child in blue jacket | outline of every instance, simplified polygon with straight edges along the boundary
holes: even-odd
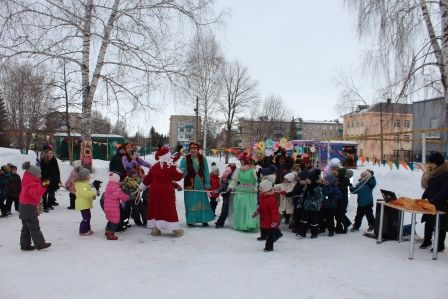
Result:
[[[350,192],[354,194],[358,194],[357,203],[358,203],[357,212],[355,217],[355,221],[351,230],[352,232],[359,231],[364,216],[366,216],[369,225],[368,232],[373,231],[374,227],[375,221],[373,213],[373,190],[376,185],[376,180],[370,171],[367,170],[362,172],[358,184],[354,187],[350,187]]]

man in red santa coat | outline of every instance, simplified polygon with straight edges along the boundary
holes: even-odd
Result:
[[[143,180],[143,184],[149,187],[148,197],[151,199],[148,202],[147,227],[151,229],[151,235],[157,236],[163,233],[173,234],[173,236],[178,237],[183,235],[183,231],[180,227],[176,208],[174,187],[172,183],[175,181],[180,181],[183,177],[182,173],[172,161],[170,150],[166,147],[161,147],[157,152],[158,161],[153,165],[148,173]]]

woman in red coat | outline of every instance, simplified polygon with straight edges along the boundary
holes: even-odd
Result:
[[[171,154],[168,148],[162,147],[157,152],[158,162],[152,166],[150,170],[143,180],[144,185],[149,186],[148,198],[152,199],[148,201],[147,226],[152,229],[151,235],[156,236],[162,233],[171,233],[176,237],[182,236],[184,231],[180,229],[180,227],[176,208],[174,188],[172,182],[181,180],[183,176],[182,172],[178,169],[176,165],[172,163]]]

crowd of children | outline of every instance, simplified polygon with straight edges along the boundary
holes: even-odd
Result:
[[[261,234],[257,240],[266,241],[264,251],[272,251],[274,242],[281,238],[280,224],[283,219],[286,225],[300,238],[305,238],[310,230],[312,240],[322,233],[327,233],[330,238],[336,233],[346,233],[351,223],[345,215],[348,201],[348,189],[359,198],[356,216],[351,231],[358,231],[365,215],[368,219],[369,231],[373,230],[374,224],[372,191],[376,184],[373,171],[367,170],[362,172],[358,183],[354,187],[349,181],[354,172],[343,168],[337,163],[326,169],[323,176],[320,169],[312,167],[310,161],[305,157],[295,164],[281,150],[272,157],[255,156],[257,161],[252,160],[250,156],[244,154],[240,156],[241,168],[232,163],[226,166],[221,177],[218,167],[212,162],[208,180],[210,184],[206,191],[209,198],[210,208],[215,215],[218,202],[222,199],[222,208],[215,224],[215,228],[222,228],[231,210],[231,225],[235,230],[251,231],[260,228]],[[101,200],[107,222],[105,230],[106,240],[117,240],[115,233],[122,227],[124,207],[134,205],[133,211],[139,215],[134,217],[135,224],[152,226],[152,235],[159,235],[160,231],[169,228],[177,237],[183,234],[179,227],[175,203],[175,190],[183,190],[176,182],[182,177],[182,173],[173,162],[171,153],[162,147],[156,165],[142,164],[150,169],[144,181],[139,168],[140,159],[124,154],[122,148],[117,151],[117,157],[111,158],[118,161],[126,159],[121,172],[111,168],[109,179]],[[22,181],[17,173],[17,167],[11,164],[2,166],[0,174],[0,204],[1,216],[5,217],[11,214],[12,203],[19,213],[23,225],[20,242],[22,250],[42,249],[51,246],[44,239],[39,227],[38,216],[40,212],[39,207],[48,208],[55,203],[54,191],[59,187],[59,169],[53,163],[54,153],[50,153],[48,149],[42,158],[40,167],[24,163],[23,168],[25,170]],[[90,223],[93,201],[99,194],[100,181],[95,181],[94,187],[90,182],[90,171],[74,163],[72,171],[64,186],[69,192],[69,209],[75,209],[81,212],[82,219],[79,226],[79,235],[88,236],[93,234]],[[145,187],[141,182],[145,183],[153,193],[158,190],[166,195],[158,204],[156,199],[148,205],[149,196],[147,191],[141,196]],[[41,177],[41,169],[50,166],[58,170],[56,174],[47,173],[46,177]],[[134,206],[145,202],[139,210]],[[128,145],[125,149],[132,154]]]

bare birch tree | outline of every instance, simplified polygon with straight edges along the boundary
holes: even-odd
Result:
[[[384,87],[386,93],[395,95],[395,101],[399,102],[408,95],[412,95],[416,93],[426,96],[431,95],[441,95],[445,97],[448,110],[448,0],[433,1],[419,0],[344,0],[348,7],[356,13],[358,34],[361,37],[374,37],[372,50],[367,53],[366,60],[368,66],[374,76],[386,76],[390,84]]]
[[[340,71],[337,81],[338,80],[337,84],[341,91],[340,92],[338,100],[335,106],[335,109],[339,116],[344,115],[348,113],[354,112],[359,105],[368,105],[368,102],[366,98],[361,92],[360,88],[356,84],[352,77]]]
[[[226,133],[225,147],[230,148],[233,136],[233,129],[237,124],[238,118],[242,116],[243,113],[247,113],[255,108],[258,102],[257,82],[251,78],[246,67],[242,65],[239,62],[235,61],[230,63],[226,63],[224,71],[224,83],[225,91],[224,98],[218,102],[219,109],[224,117]],[[229,153],[226,151],[225,163],[228,163]]]
[[[82,93],[82,137],[90,136],[92,129],[91,117],[93,102],[101,83],[107,89],[121,96],[116,98],[117,102],[127,99],[144,108],[151,108],[150,93],[162,78],[182,72],[181,59],[184,47],[182,42],[184,29],[188,28],[187,23],[197,27],[214,21],[212,6],[213,0],[146,0],[113,1],[75,0],[65,1],[43,0],[4,0],[0,6],[0,59],[6,61],[14,57],[29,58],[36,62],[62,60],[70,62],[71,66],[80,70],[81,77],[80,82]]]
[[[192,103],[198,98],[199,105],[199,111],[202,118],[202,123],[203,147],[207,148],[207,130],[208,120],[210,116],[215,110],[221,95],[223,84],[223,72],[224,60],[218,43],[214,35],[209,33],[198,33],[193,40],[187,58],[188,74],[185,78],[182,88],[190,99]]]

